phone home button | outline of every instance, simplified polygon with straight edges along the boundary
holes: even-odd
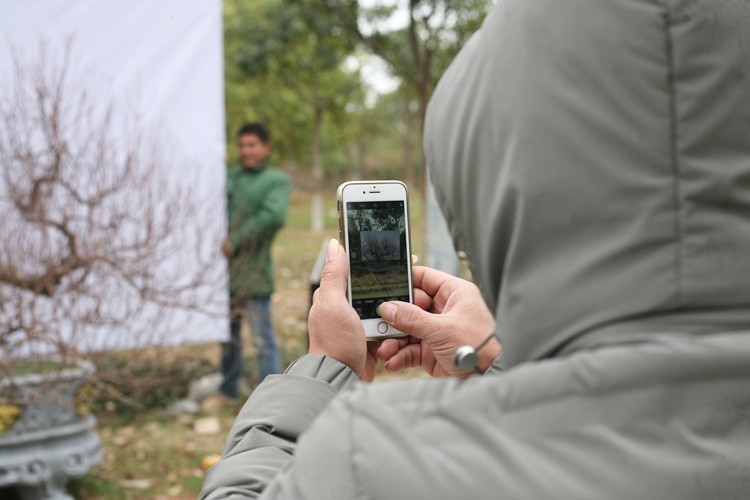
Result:
[[[388,330],[388,324],[382,321],[377,324],[377,331],[382,334],[386,333]]]

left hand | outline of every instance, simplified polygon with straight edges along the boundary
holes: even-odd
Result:
[[[431,376],[453,376],[464,378],[475,373],[463,371],[454,365],[453,360],[457,348],[463,345],[475,346],[492,336],[496,326],[494,318],[486,306],[479,290],[473,283],[427,267],[415,266],[412,271],[414,290],[414,304],[399,302],[387,302],[380,305],[379,313],[385,321],[411,337],[383,340],[378,355],[386,362],[385,368],[390,371],[398,371],[405,368],[420,366]],[[496,339],[477,352],[479,360],[478,367],[483,373],[500,354],[501,347]]]
[[[221,246],[221,250],[224,256],[228,258],[232,257],[234,253],[234,250],[232,246],[229,242],[228,240],[223,240]]]
[[[361,380],[369,382],[373,380],[377,361],[376,355],[379,342],[367,342],[361,320],[347,300],[347,281],[349,265],[346,253],[337,240],[332,239],[329,244],[326,263],[322,271],[320,285],[313,296],[313,302],[308,319],[309,341],[309,353],[331,357],[350,367]]]

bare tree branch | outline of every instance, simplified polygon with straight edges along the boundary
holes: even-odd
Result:
[[[10,365],[15,356],[53,353],[65,360],[75,360],[102,328],[142,345],[158,344],[180,327],[170,323],[170,312],[182,311],[216,317],[224,317],[224,271],[217,256],[224,225],[204,207],[211,201],[197,193],[197,171],[163,136],[150,130],[139,118],[116,113],[113,103],[100,96],[93,96],[80,83],[86,78],[74,78],[73,44],[69,41],[60,57],[41,43],[34,62],[13,49],[14,71],[12,83],[0,88],[0,247],[0,373],[11,373]],[[219,190],[210,196],[223,196]]]

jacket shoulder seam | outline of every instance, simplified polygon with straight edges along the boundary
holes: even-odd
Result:
[[[672,182],[672,199],[674,238],[674,269],[675,291],[675,306],[680,306],[684,301],[683,272],[684,265],[683,258],[684,222],[681,178],[682,174],[679,146],[679,122],[677,98],[676,64],[674,54],[674,39],[672,31],[673,21],[673,14],[669,0],[664,0],[664,16],[665,47],[667,70],[667,84],[669,119],[669,144],[670,150]]]

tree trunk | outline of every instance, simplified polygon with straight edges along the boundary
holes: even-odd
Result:
[[[352,141],[347,147],[347,152],[348,166],[345,175],[347,179],[356,180],[361,180],[361,166],[360,162],[361,156],[357,141]]]
[[[359,178],[361,179],[365,179],[369,178],[369,171],[367,163],[367,150],[365,134],[361,133],[357,140],[357,159]]]
[[[413,164],[414,158],[414,137],[411,131],[413,126],[413,114],[407,102],[406,111],[406,131],[404,135],[403,150],[403,154],[402,159],[405,170],[405,183],[412,189],[418,189],[419,176],[415,176]]]
[[[312,154],[313,194],[311,204],[311,230],[317,232],[322,232],[324,229],[324,204],[323,200],[324,180],[324,175],[321,150],[321,139],[323,111],[316,103],[314,111],[312,150]]]
[[[431,73],[432,53],[428,47],[421,44],[417,32],[417,22],[415,16],[415,12],[419,4],[419,0],[410,0],[410,17],[408,29],[409,33],[410,46],[413,58],[418,71],[417,91],[418,95],[418,115],[420,136],[420,143],[424,134],[425,117],[432,87],[432,77]],[[419,174],[415,177],[422,178],[426,177],[426,164],[424,155],[421,155],[421,168]],[[424,186],[426,188],[428,180],[426,178]],[[423,201],[427,200],[423,191]]]

